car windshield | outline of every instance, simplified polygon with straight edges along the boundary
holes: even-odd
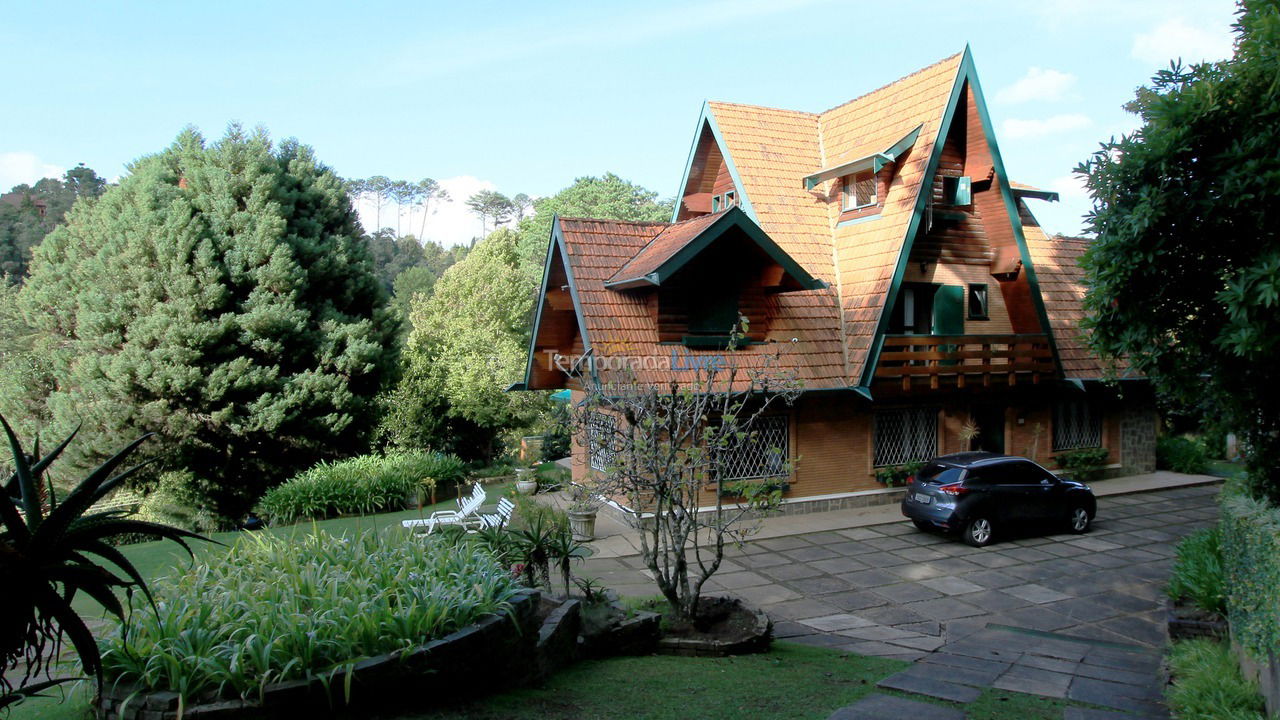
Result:
[[[927,483],[946,484],[960,481],[963,471],[959,468],[943,465],[936,463],[930,463],[923,468],[916,476],[917,482]]]

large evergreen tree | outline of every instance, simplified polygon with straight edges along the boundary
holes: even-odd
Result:
[[[375,397],[394,362],[394,326],[342,180],[317,161],[310,149],[290,139],[275,147],[263,132],[248,134],[233,126],[222,140],[208,145],[193,129],[183,132],[168,150],[136,161],[122,182],[91,205],[78,205],[36,251],[31,277],[17,298],[26,322],[36,329],[35,353],[55,390],[42,399],[44,419],[54,426],[53,437],[82,422],[81,463],[143,432],[157,432],[158,468],[189,470],[200,496],[222,517],[233,518],[244,512],[263,490],[322,457],[358,449],[374,418]]]
[[[1127,358],[1177,405],[1199,407],[1245,438],[1251,457],[1251,474],[1258,492],[1280,502],[1280,473],[1274,460],[1280,451],[1280,405],[1266,399],[1280,380],[1280,204],[1280,1],[1248,0],[1241,12],[1235,57],[1228,61],[1160,71],[1130,106],[1144,121],[1136,133],[1107,144],[1081,167],[1096,205],[1088,221],[1098,238],[1083,260],[1090,287],[1085,303],[1091,314],[1092,345],[1105,354]]]

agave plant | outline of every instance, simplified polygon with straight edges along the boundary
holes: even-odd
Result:
[[[12,681],[0,674],[0,708],[58,681],[32,682],[43,672],[48,678],[64,638],[69,638],[85,672],[101,683],[101,662],[97,643],[85,623],[71,605],[78,593],[86,594],[122,620],[125,612],[116,591],[139,591],[150,600],[147,584],[135,567],[107,540],[124,534],[174,540],[191,554],[185,538],[206,539],[194,533],[164,525],[127,518],[124,510],[89,512],[91,507],[143,467],[144,463],[116,472],[135,449],[150,436],[142,436],[97,467],[59,503],[51,484],[45,484],[44,472],[73,440],[75,431],[48,454],[40,458],[38,441],[29,457],[6,420],[0,417],[12,454],[13,474],[0,493],[0,575],[6,585],[0,599],[0,673],[26,665],[16,690]]]

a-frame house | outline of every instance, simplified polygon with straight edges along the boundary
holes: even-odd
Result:
[[[791,457],[799,457],[785,500],[796,510],[862,505],[885,499],[875,474],[882,468],[962,450],[985,449],[1030,457],[1051,468],[1059,451],[1105,447],[1113,473],[1152,471],[1157,417],[1144,379],[1104,384],[1105,366],[1088,351],[1080,331],[1084,241],[1047,238],[1030,212],[1029,200],[1054,201],[1057,195],[1011,181],[1002,160],[969,49],[830,110],[816,113],[712,102],[703,105],[669,224],[561,218],[555,219],[523,387],[530,389],[576,389],[590,368],[628,360],[641,381],[659,381],[725,349],[727,326],[740,314],[751,320],[744,355],[771,353],[803,380],[805,391],[796,404],[767,419],[767,435]],[[574,476],[591,472],[590,451],[579,448]]]

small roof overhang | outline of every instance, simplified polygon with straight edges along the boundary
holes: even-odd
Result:
[[[878,172],[884,165],[893,163],[914,144],[924,124],[920,124],[891,146],[882,152],[875,153],[835,166],[824,169],[803,178],[805,190],[811,190],[818,185],[826,181],[868,170]]]
[[[739,228],[750,239],[789,276],[796,290],[813,290],[828,287],[823,281],[813,277],[806,271],[779,246],[740,208],[735,206],[717,216],[706,216],[674,225],[663,231],[604,283],[605,288],[617,290],[659,286],[730,229]]]
[[[1012,193],[1017,199],[1026,198],[1038,199],[1052,202],[1060,201],[1060,194],[1057,192],[1045,190],[1020,183],[1014,183],[1010,183]]]

